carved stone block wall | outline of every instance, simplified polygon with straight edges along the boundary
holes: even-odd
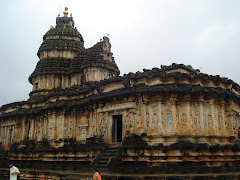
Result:
[[[158,94],[152,94],[150,95],[144,95],[130,96],[126,99],[121,101],[113,101],[97,108],[88,108],[76,111],[78,108],[71,109],[67,111],[63,109],[60,110],[56,109],[42,113],[27,117],[28,116],[7,119],[1,122],[1,138],[5,147],[9,147],[12,142],[19,142],[25,139],[40,141],[44,139],[53,140],[57,140],[73,138],[79,140],[85,140],[90,137],[96,136],[101,137],[109,143],[112,143],[113,119],[113,115],[122,115],[122,133],[123,139],[131,134],[135,134],[140,135],[144,133],[147,134],[147,142],[162,143],[170,144],[180,140],[186,140],[196,142],[218,143],[231,142],[237,135],[238,122],[239,116],[235,110],[232,102],[225,101],[220,97],[187,95],[175,94],[170,95]]]

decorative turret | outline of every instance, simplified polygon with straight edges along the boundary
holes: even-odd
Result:
[[[82,77],[82,82],[94,81],[98,81],[106,79],[110,79],[115,77],[119,75],[120,72],[116,64],[112,55],[114,54],[111,51],[111,46],[109,38],[106,36],[104,36],[102,41],[99,42],[92,47],[88,49],[87,48],[87,52],[83,54],[79,54],[77,58],[80,57],[84,57],[84,60],[82,61],[81,70],[83,72]]]

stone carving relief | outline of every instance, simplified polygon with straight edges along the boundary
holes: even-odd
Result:
[[[181,128],[184,132],[184,130],[188,129],[188,123],[186,114],[185,113],[181,115]]]
[[[148,111],[146,114],[146,125],[147,129],[149,129],[150,123],[150,116]]]
[[[105,135],[106,134],[106,130],[107,126],[106,128],[107,121],[107,117],[106,113],[101,113],[99,114],[98,127],[98,133],[101,135]]]
[[[74,117],[70,117],[70,119],[68,127],[68,137],[72,137],[73,135],[73,119],[72,118]]]
[[[54,135],[54,127],[49,127],[48,130],[48,139],[51,140],[55,137],[53,137]]]
[[[227,122],[227,126],[228,128],[227,129],[229,134],[233,133],[232,132],[233,126],[231,113],[228,113]]]
[[[224,119],[225,119],[224,123],[226,131],[227,133],[229,131],[228,122],[228,116],[226,112],[225,115]]]
[[[167,113],[166,118],[167,132],[171,132],[172,130],[172,124],[173,120],[170,110],[168,110]]]
[[[63,123],[61,117],[59,117],[59,122],[58,120],[56,128],[58,129],[57,133],[58,131],[58,136],[57,134],[58,138],[61,133],[63,129]]]
[[[32,123],[35,123],[33,122],[29,122],[28,135],[29,139],[32,139],[33,130],[32,125]]]
[[[135,123],[134,125],[135,119],[135,112],[132,110],[128,110],[127,114],[125,115],[124,122],[124,131],[129,131],[130,133],[134,133],[134,131]]]
[[[224,120],[221,114],[219,112],[218,117],[218,125],[220,133],[223,133],[225,130],[225,126],[224,128],[225,125]]]
[[[64,137],[67,137],[68,131],[68,126],[67,122],[68,124],[68,119],[65,119],[64,121],[64,125],[63,129],[64,133],[63,131]]]
[[[37,124],[36,132],[36,136],[35,136],[39,142],[40,141],[42,140],[42,133],[43,129],[42,131],[43,125],[44,124],[40,121],[38,121]]]
[[[208,114],[207,120],[208,126],[209,131],[210,130],[214,129],[213,122],[213,120],[212,115]]]
[[[238,122],[239,116],[238,118],[238,113],[236,113],[234,117],[233,123],[234,121],[233,126],[233,128],[235,136],[236,138],[237,136],[238,126]]]
[[[80,115],[77,115],[76,120],[76,138],[78,141],[81,137],[81,126],[82,128],[81,124],[80,120],[81,122]]]
[[[197,104],[194,109],[195,113],[193,119],[193,123],[194,129],[198,130],[201,129],[200,116],[199,112],[199,108]]]
[[[185,106],[179,106],[178,110],[178,114],[176,116],[177,120],[176,127],[177,128],[179,133],[184,133],[188,131],[188,125],[189,127],[187,116],[187,112]]]
[[[156,105],[153,105],[152,108],[152,114],[153,112],[152,119],[152,124],[151,128],[154,129],[158,128],[159,123],[158,114],[158,109]]]
[[[85,137],[86,133],[86,127],[82,127],[81,130],[81,136],[84,137]]]
[[[54,139],[55,124],[56,114],[54,113],[50,113],[48,120],[47,131],[47,138],[50,140]]]
[[[71,119],[69,123],[70,128],[68,129],[72,131],[71,133],[75,136],[76,133],[76,137],[77,139],[84,138],[88,138],[86,137],[87,133],[87,130],[86,130],[89,125],[89,117],[88,119],[87,114],[80,114],[75,117],[77,117],[76,120],[76,126],[74,125],[75,119]]]
[[[16,124],[13,129],[13,137],[14,141],[17,141],[20,137],[20,135],[19,128]]]
[[[142,115],[141,111],[139,111],[137,117],[137,127],[139,128],[143,128],[143,124]]]
[[[152,128],[154,129],[158,128],[158,123],[159,125],[158,119],[158,115],[155,111],[152,118]]]
[[[215,126],[214,127],[215,130],[219,130],[218,125],[219,127],[218,122],[218,118],[217,109],[216,107],[214,111],[214,115],[213,118],[214,116],[213,121]]]

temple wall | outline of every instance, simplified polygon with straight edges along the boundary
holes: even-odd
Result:
[[[107,72],[102,70],[101,68],[91,67],[89,68],[85,68],[84,70],[85,78],[86,82],[91,81],[98,81],[103,80],[107,78]]]
[[[52,74],[40,75],[32,79],[33,89],[33,91],[37,90],[46,89],[50,89],[59,88],[64,89],[73,86],[77,86],[81,85],[81,76],[80,72],[75,74],[68,75]],[[91,67],[92,68],[88,68],[84,69],[85,79],[86,82],[91,81],[100,81],[108,78],[108,73],[112,73],[112,78],[116,76],[117,74],[106,70],[101,68]]]
[[[66,163],[73,164],[81,161],[90,168],[90,163],[98,162],[101,157],[105,157],[104,151],[114,152],[108,160],[107,166],[118,169],[121,173],[138,166],[146,168],[159,166],[156,172],[166,167],[166,173],[173,172],[178,169],[181,164],[184,173],[187,168],[190,174],[193,166],[206,168],[213,166],[226,168],[226,172],[236,164],[240,170],[240,142],[237,131],[240,126],[240,86],[229,79],[205,74],[189,66],[174,63],[169,66],[161,66],[161,68],[143,69],[143,72],[130,73],[118,76],[120,72],[114,60],[110,42],[108,37],[104,36],[102,40],[91,48],[85,49],[82,37],[76,29],[72,29],[74,25],[73,19],[57,17],[57,29],[48,31],[43,38],[44,42],[40,47],[38,53],[40,60],[29,80],[33,85],[33,89],[28,100],[4,105],[0,108],[0,155],[5,156],[1,153],[1,149],[9,153],[9,159],[20,161],[31,169],[33,164],[38,170],[38,163],[49,169],[48,164],[54,167],[61,163],[61,169],[66,169]]]
[[[71,79],[68,75],[58,75],[48,74],[46,75],[42,75],[38,76],[32,80],[33,84],[33,91],[37,90],[46,89],[59,89],[59,88],[63,89],[76,85],[80,85],[81,81],[81,75],[79,74],[75,74],[71,75]]]
[[[70,86],[68,87],[72,86],[76,86],[81,84],[81,74],[79,73],[77,74],[71,74],[70,77]],[[65,87],[67,87],[66,85]]]
[[[196,165],[195,169],[204,163],[204,167],[215,167],[224,166],[227,164],[234,167],[236,163],[240,161],[240,152],[236,150],[237,134],[237,129],[239,126],[239,107],[230,99],[227,100],[220,96],[196,95],[185,94],[137,93],[136,94],[114,99],[110,101],[86,104],[82,106],[74,106],[70,108],[53,108],[34,115],[28,116],[11,117],[1,120],[1,132],[0,141],[4,149],[8,149],[13,145],[10,150],[10,159],[24,163],[36,161],[41,161],[41,163],[52,162],[64,163],[65,161],[72,162],[92,162],[97,155],[101,153],[105,145],[97,144],[97,148],[90,145],[85,146],[90,138],[94,138],[101,139],[108,144],[119,145],[122,149],[121,154],[122,168],[129,167],[131,163],[146,162],[146,168],[151,167],[160,167],[163,165],[170,166],[174,164],[183,163],[183,171],[185,166],[185,161]],[[121,117],[122,127],[121,141],[116,143],[114,132],[115,124],[115,117]],[[28,148],[28,152],[12,150],[15,146],[15,142],[18,148]],[[127,141],[133,137],[137,137],[137,140]],[[31,143],[34,142],[34,150],[31,150]],[[46,142],[50,144],[43,147]]]
[[[71,40],[80,41],[80,38],[75,36],[71,36],[57,35],[51,35],[53,36],[48,35],[48,37],[47,35],[45,39],[47,40],[48,39],[62,39]]]
[[[44,50],[46,51],[41,51],[40,54],[40,59],[49,58],[65,58],[70,59],[68,58],[72,59],[77,56],[77,52],[72,51],[68,50],[47,50],[49,51]]]
[[[58,141],[62,139],[68,139],[73,138],[77,140],[83,141],[90,137],[97,136],[102,136],[108,143],[112,143],[113,116],[118,115],[122,115],[122,136],[123,138],[133,134],[141,135],[143,133],[147,134],[145,140],[151,145],[160,143],[169,144],[182,140],[200,143],[231,143],[231,138],[237,137],[237,129],[239,125],[239,117],[235,109],[235,105],[232,101],[226,102],[221,98],[211,96],[207,97],[200,95],[196,97],[189,95],[175,95],[177,94],[167,95],[158,94],[154,95],[139,95],[132,97],[125,98],[120,101],[111,102],[101,105],[97,108],[91,107],[84,107],[85,110],[81,110],[76,107],[69,111],[62,109],[50,110],[44,113],[30,117],[25,117],[11,118],[1,122],[1,141],[5,147],[9,147],[10,143],[22,141],[27,138],[30,140],[39,141],[46,139],[50,141]]]

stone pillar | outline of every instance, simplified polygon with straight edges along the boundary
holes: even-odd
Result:
[[[153,124],[153,112],[152,105],[149,104],[148,107],[148,117],[146,117],[150,119],[147,119],[148,125],[148,135],[153,135],[154,131],[153,133],[154,129]],[[129,121],[131,119],[130,117]]]
[[[3,140],[3,145],[6,146],[7,144],[7,128],[8,127],[4,126],[4,130],[2,138]]]
[[[42,89],[46,89],[46,75],[42,75]]]
[[[92,115],[92,120],[90,124],[90,127],[92,127],[92,135],[95,136],[97,135],[97,109],[95,104],[94,103]]]
[[[50,83],[49,85],[50,78],[49,80],[49,75],[44,75],[45,81],[45,89],[50,89]]]
[[[5,138],[6,136],[6,140],[5,143],[6,141],[5,146],[8,147],[9,147],[10,143],[10,128],[8,128],[10,127],[6,128],[6,134]]]
[[[147,105],[149,100],[147,95],[142,95],[142,110],[141,108],[142,114],[143,126],[144,132],[147,132],[148,128],[147,127]]]
[[[5,137],[4,135],[5,144],[4,142],[5,146],[8,146],[8,143],[9,139],[8,141],[9,135],[9,129],[6,125],[5,128]]]
[[[76,138],[77,134],[76,130],[77,132],[77,124],[76,126],[77,122],[78,116],[77,118],[78,114],[77,111],[74,109],[72,113],[72,131],[73,129],[72,137],[75,138]]]
[[[209,135],[215,135],[216,133],[215,125],[214,114],[214,98],[212,97],[210,97],[209,102],[209,111],[207,119],[208,125],[208,131]]]
[[[2,135],[3,131],[2,122],[0,120],[0,144],[2,141]]]
[[[60,77],[61,81],[61,87],[63,90],[66,86],[64,85],[66,84],[65,80],[65,76],[64,75],[60,75],[61,79]]]
[[[40,76],[42,77],[42,89],[45,89],[46,87],[46,76],[44,75]]]
[[[33,119],[29,120],[31,121],[30,130],[29,139],[32,140],[34,139],[34,135],[35,125],[35,120]]]
[[[58,127],[57,121],[58,115],[55,108],[54,110],[53,108],[53,117],[52,121],[53,133],[53,139],[55,140],[57,137],[57,125]]]
[[[41,116],[37,117],[36,122],[36,127],[38,127],[34,129],[36,129],[35,132],[36,137],[34,138],[38,141],[41,141],[42,139],[44,126],[43,128],[43,122],[42,124],[43,120],[43,115],[39,115]]]
[[[203,106],[204,98],[202,94],[200,95],[198,95],[197,100],[199,108],[199,112],[200,124],[200,134],[206,133],[206,121],[205,123],[204,119],[203,115],[204,117]]]
[[[220,100],[220,111],[219,115],[220,115],[218,118],[219,124],[218,122],[219,126],[220,134],[224,136],[226,136],[226,132],[225,117],[225,101],[224,97],[221,97]]]
[[[190,133],[194,133],[192,132],[193,128],[193,124],[190,114],[190,107],[191,99],[191,95],[186,95],[185,98],[186,108],[187,112],[186,112],[188,124],[188,132]]]
[[[95,136],[96,134],[97,119],[97,109],[95,103],[93,106],[92,117],[91,126],[90,125],[89,123],[89,127],[93,127],[92,128],[92,136]]]
[[[76,120],[76,130],[75,128],[76,132],[75,134],[76,136],[76,140],[80,140],[81,138],[81,126],[82,128],[81,119],[81,114],[80,110],[76,110],[76,114],[75,112],[76,116],[75,118]],[[69,120],[67,120],[68,122],[68,132],[70,127],[69,128],[70,123],[69,125]],[[68,118],[70,118],[69,115]],[[68,134],[69,136],[69,133]]]
[[[176,128],[177,124],[177,118],[176,120],[177,112],[176,104],[177,100],[177,96],[176,94],[172,94],[170,97],[171,108],[172,114],[172,134],[175,134],[177,131],[177,126]]]
[[[26,120],[27,119],[23,118],[22,123],[22,138],[20,139],[24,140],[25,136],[25,132],[26,134],[25,129]]]
[[[78,77],[77,81],[77,85],[80,85],[81,83],[81,74],[78,74],[77,77]]]
[[[136,128],[137,126],[136,130],[138,133],[139,134],[145,133],[147,131],[144,131],[143,122],[143,115],[142,108],[143,110],[142,106],[143,102],[142,101],[142,97],[139,93],[137,97],[137,101],[136,103],[140,105],[137,107],[137,114],[136,119],[137,123]]]
[[[49,116],[48,121],[48,128],[47,126],[48,131],[47,136],[48,134],[48,140],[53,140],[55,135],[55,123],[56,113],[54,111],[50,111],[52,112],[49,112],[49,114],[48,118]]]
[[[38,89],[42,89],[42,76],[41,75],[37,77],[38,81]]]
[[[156,96],[157,104],[158,118],[158,127],[159,131],[158,135],[164,136],[162,135],[166,134],[164,132],[163,124],[162,111],[162,97],[163,99],[162,95],[158,95]]]
[[[112,137],[113,139],[112,134],[113,118],[111,114],[109,112],[105,112],[104,114],[103,112],[103,118],[101,122],[100,121],[101,127],[100,125],[101,129],[105,129],[101,131],[104,132],[106,133],[101,135],[104,135],[105,140],[109,141],[107,142],[112,142]],[[125,114],[124,116],[123,114],[122,119],[122,128],[124,129],[125,124],[124,123]],[[103,126],[103,122],[107,123],[104,128],[104,126]]]
[[[55,88],[59,88],[60,86],[59,85],[59,80],[60,82],[59,77],[59,75],[55,75]]]
[[[53,89],[54,87],[54,86],[55,82],[54,84],[55,79],[55,75],[49,75],[50,79],[50,89]]]
[[[75,134],[74,130],[74,126],[73,125],[75,120],[79,118],[80,118],[80,122],[81,124],[81,120],[82,114],[78,114],[79,117],[77,117],[77,114],[75,110],[74,110],[70,112],[68,118],[68,127],[67,134],[68,138],[73,138]]]
[[[58,118],[56,118],[56,130],[57,132],[56,137],[57,141],[59,139],[65,138],[63,137],[64,127],[64,111],[62,111],[58,114]]]
[[[178,127],[179,125],[178,130],[179,128],[178,132],[182,135],[186,135],[192,131],[192,123],[190,117],[190,104],[191,96],[189,95],[185,95],[184,98],[181,103],[183,103],[179,106],[181,107],[179,112]]]
[[[232,110],[231,110],[227,112],[228,116],[228,120],[227,118],[228,122],[228,125],[229,129],[228,127],[230,137],[231,136],[235,136],[234,131],[235,133],[235,127],[236,129],[235,125],[236,126],[235,124],[237,124],[233,121],[235,121],[235,118],[236,112]]]

